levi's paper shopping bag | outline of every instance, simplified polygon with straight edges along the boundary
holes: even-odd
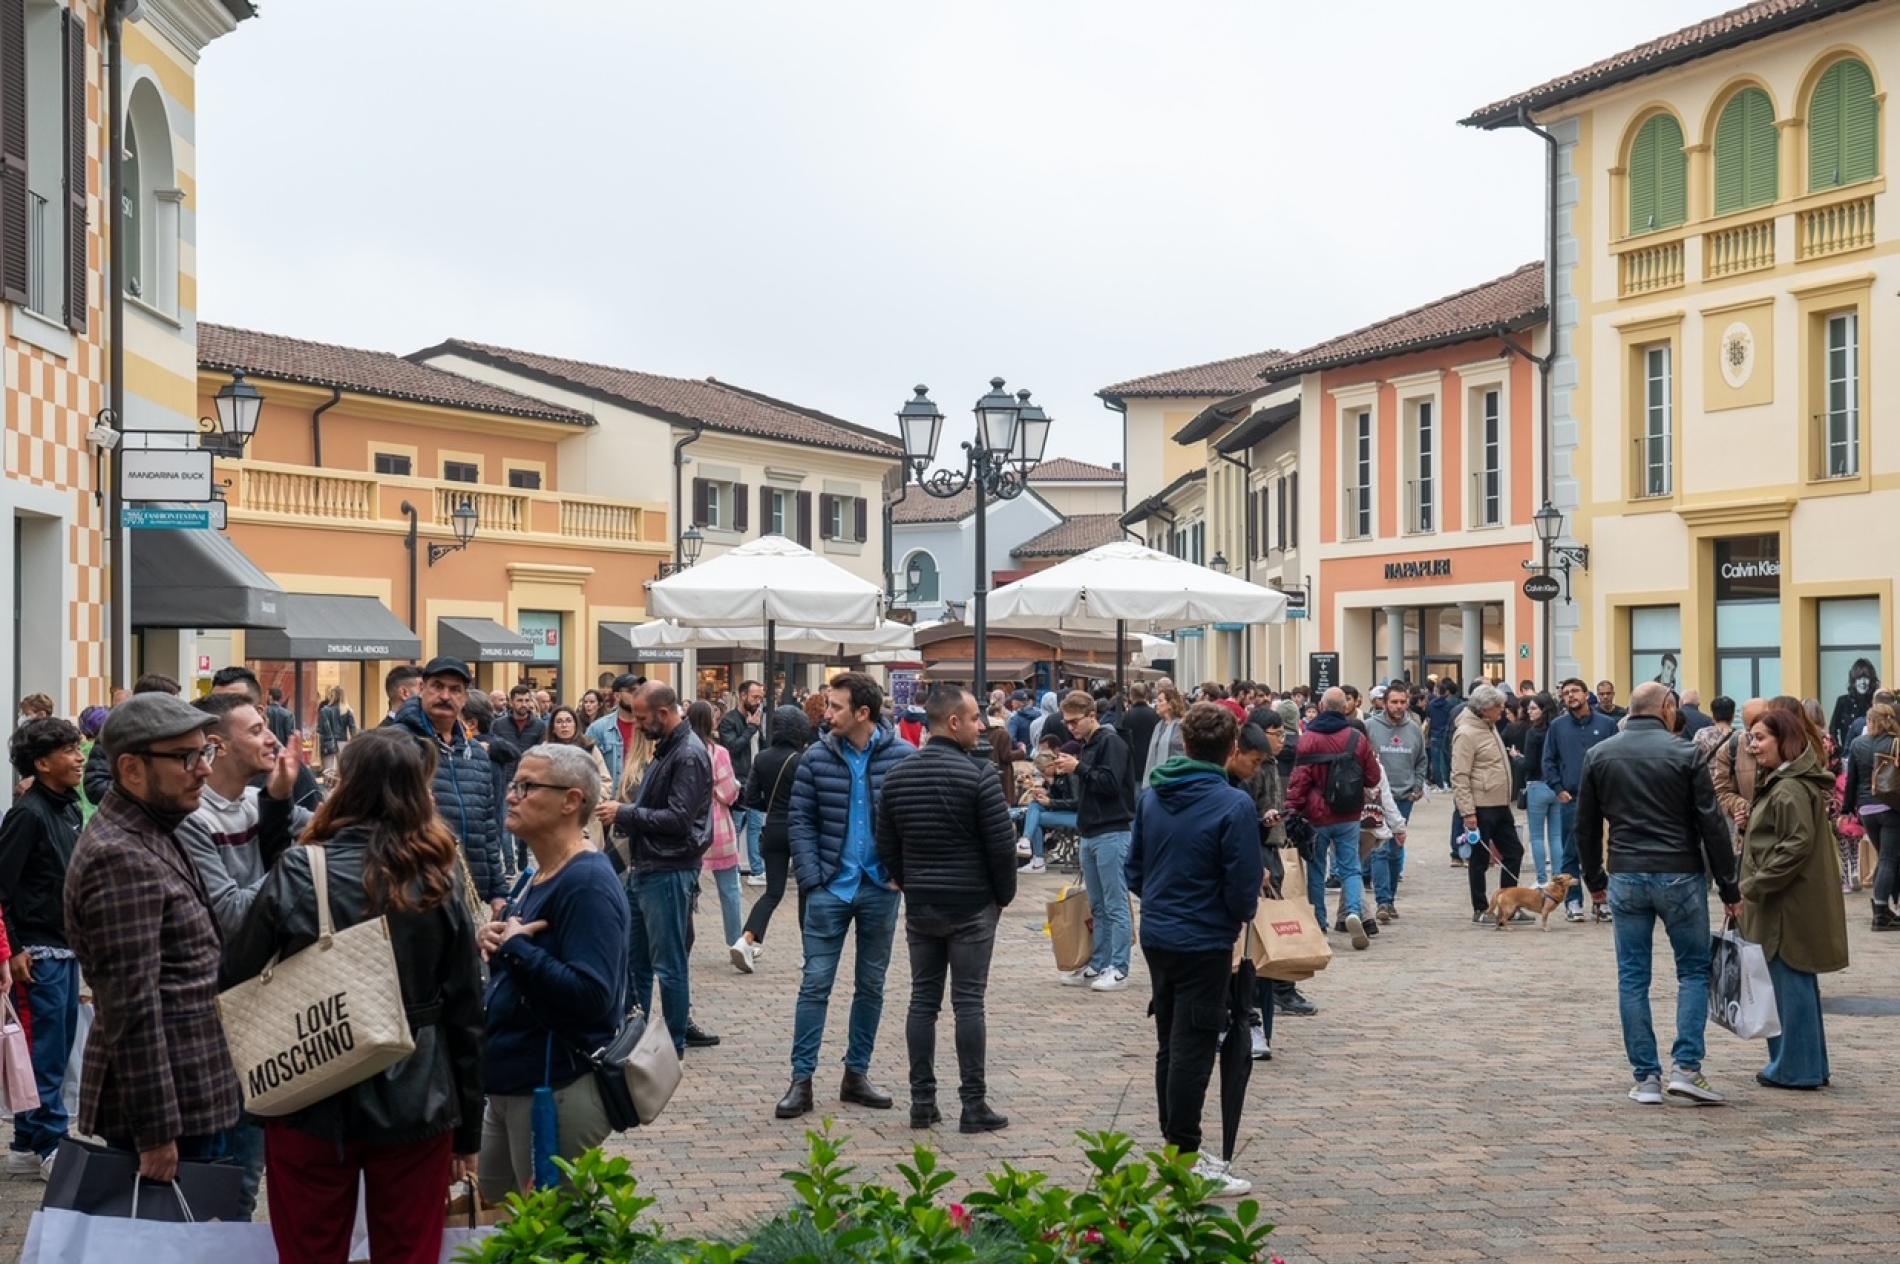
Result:
[[[1261,899],[1251,927],[1258,940],[1255,959],[1256,971],[1260,977],[1297,982],[1326,967],[1332,959],[1332,951],[1309,906],[1299,901]]]

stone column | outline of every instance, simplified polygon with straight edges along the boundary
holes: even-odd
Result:
[[[1462,617],[1463,677],[1461,683],[1466,694],[1482,674],[1483,658],[1483,604],[1479,602],[1460,602],[1459,607]]]
[[[1404,652],[1405,642],[1405,607],[1390,606],[1383,608],[1386,620],[1388,644],[1385,663],[1386,681],[1402,678],[1406,673]]]

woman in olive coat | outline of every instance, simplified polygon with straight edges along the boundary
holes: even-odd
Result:
[[[1745,837],[1742,865],[1742,935],[1761,946],[1768,961],[1782,1033],[1768,1040],[1769,1062],[1756,1077],[1766,1087],[1812,1090],[1828,1083],[1830,1076],[1818,990],[1818,974],[1842,970],[1849,964],[1845,915],[1840,895],[1840,864],[1827,812],[1834,781],[1799,717],[1770,709],[1750,727],[1748,738],[1760,778]]]

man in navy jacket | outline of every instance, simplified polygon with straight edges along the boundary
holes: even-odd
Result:
[[[1560,683],[1560,696],[1564,712],[1550,721],[1542,755],[1542,777],[1557,796],[1554,827],[1563,844],[1562,870],[1577,879],[1567,895],[1566,920],[1573,922],[1584,921],[1582,906],[1584,888],[1577,845],[1572,835],[1576,816],[1576,799],[1581,783],[1585,756],[1592,747],[1619,732],[1616,720],[1595,708],[1593,695],[1583,681],[1574,677]],[[1609,920],[1607,905],[1599,902],[1596,906],[1598,921]]]

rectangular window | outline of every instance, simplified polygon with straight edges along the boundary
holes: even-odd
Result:
[[[443,463],[443,478],[448,481],[454,481],[464,483],[477,483],[481,480],[478,466],[473,463],[450,460]]]
[[[1407,527],[1413,532],[1424,533],[1434,531],[1435,513],[1435,478],[1433,418],[1432,401],[1420,401],[1415,407],[1411,437],[1412,477],[1409,488],[1410,510]]]
[[[724,504],[726,484],[710,481],[705,483],[703,525],[709,528],[721,528],[725,522]]]
[[[1644,372],[1644,426],[1641,441],[1641,478],[1639,494],[1644,497],[1665,497],[1673,494],[1673,427],[1672,348],[1668,343],[1646,348],[1643,354]]]
[[[771,489],[769,493],[769,511],[768,534],[789,535],[792,511],[791,496],[789,492]]]
[[[1859,347],[1858,312],[1850,311],[1828,317],[1826,327],[1826,398],[1824,476],[1830,478],[1854,477],[1860,473],[1860,387],[1858,367]]]
[[[1630,687],[1653,681],[1660,682],[1674,688],[1679,687],[1679,665],[1681,650],[1681,616],[1679,606],[1634,607],[1630,611]]]
[[[1275,539],[1277,547],[1284,552],[1288,547],[1288,519],[1289,515],[1288,496],[1288,476],[1282,474],[1278,479],[1276,502],[1277,506],[1275,526],[1276,530]]]
[[[375,452],[373,459],[373,469],[376,474],[407,477],[413,473],[413,460],[409,455],[383,452]]]
[[[1816,601],[1819,692],[1824,699],[1850,690],[1850,670],[1857,660],[1864,659],[1878,668],[1885,660],[1879,597],[1854,597]]]
[[[1373,485],[1373,436],[1372,415],[1369,410],[1361,410],[1354,415],[1351,428],[1352,440],[1347,511],[1347,536],[1351,539],[1366,539],[1372,535],[1373,511],[1372,499]]]
[[[1477,468],[1474,473],[1476,513],[1474,519],[1475,526],[1496,526],[1502,524],[1502,447],[1501,392],[1494,389],[1483,392],[1480,409]]]
[[[508,473],[508,486],[515,489],[526,490],[541,490],[541,473],[537,470],[517,468],[509,468]]]
[[[832,496],[828,502],[828,527],[825,538],[837,540],[848,540],[850,536],[846,514],[848,499],[840,496]]]

